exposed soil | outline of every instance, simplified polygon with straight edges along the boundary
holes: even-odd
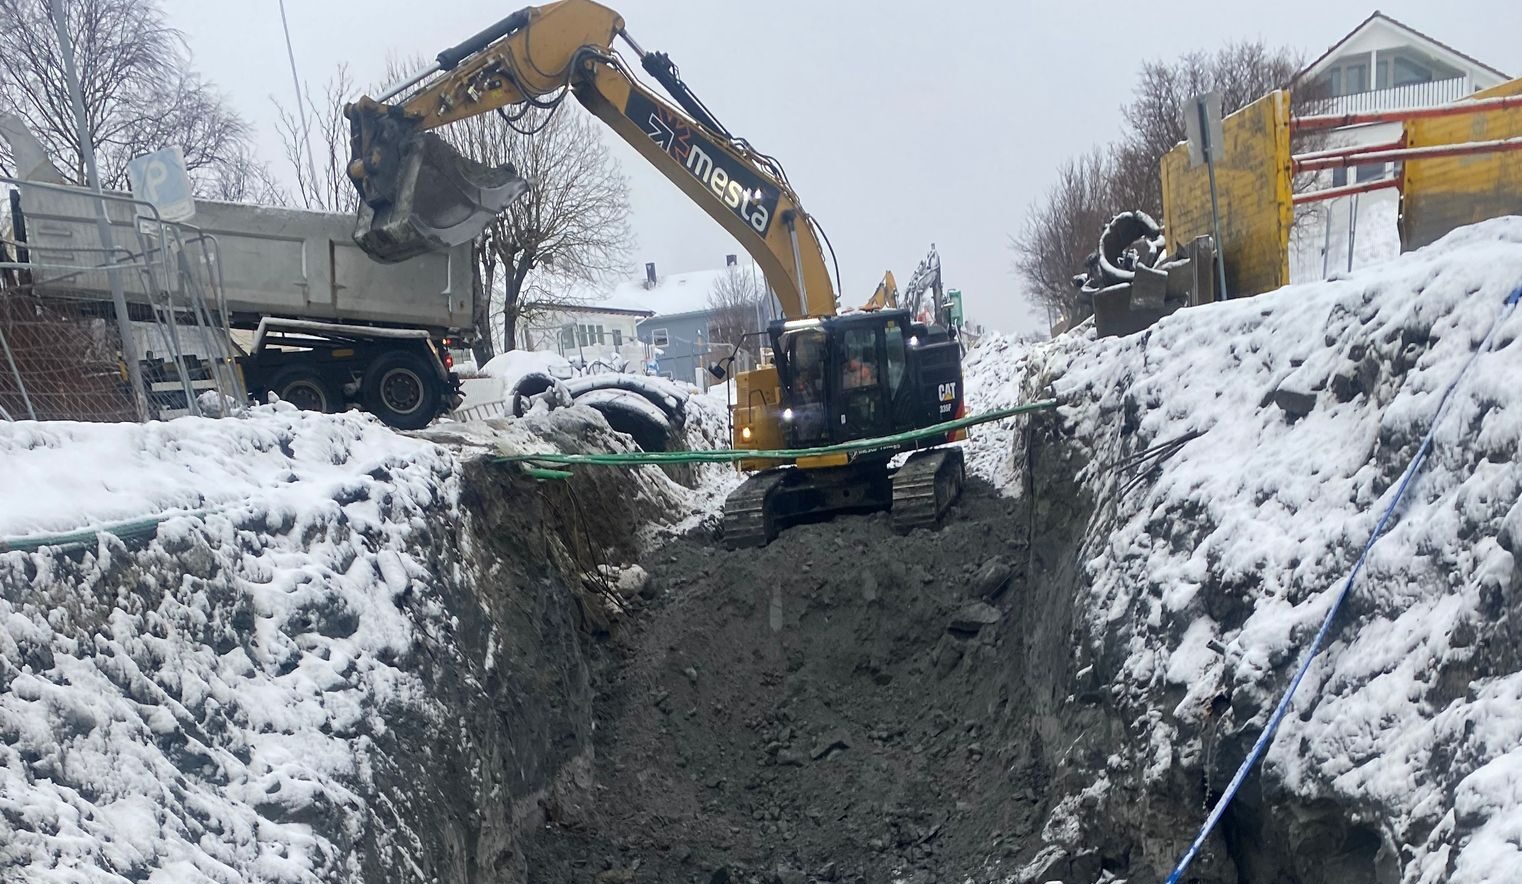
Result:
[[[633,613],[592,650],[594,786],[588,800],[546,807],[547,825],[525,841],[530,882],[658,882],[957,881],[997,877],[987,858],[1023,856],[1047,809],[1038,730],[1029,720],[1032,686],[1020,661],[1031,655],[1027,507],[974,480],[941,529],[897,536],[882,513],[792,528],[764,549],[729,552],[707,531],[696,531],[650,552],[642,562],[655,582],[655,600]]]

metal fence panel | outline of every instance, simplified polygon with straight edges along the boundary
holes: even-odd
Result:
[[[1500,152],[1463,156],[1408,160],[1405,164],[1400,230],[1402,250],[1412,250],[1432,243],[1457,227],[1504,215],[1522,214],[1522,159],[1517,152]],[[1409,120],[1404,124],[1407,147],[1418,147],[1500,139],[1522,136],[1522,109],[1508,108],[1451,116]],[[1473,98],[1486,98],[1522,94],[1522,79],[1517,79],[1477,94]]]
[[[1290,105],[1288,92],[1277,90],[1223,119],[1224,146],[1215,164],[1221,217],[1221,248],[1225,261],[1227,291],[1234,298],[1273,290],[1289,282],[1288,247],[1293,215],[1290,148]],[[1180,144],[1162,158],[1161,171],[1166,240],[1169,253],[1176,254],[1196,237],[1212,234],[1211,207],[1207,169],[1203,165],[1191,168],[1187,145]]]
[[[0,341],[5,359],[0,365],[0,412],[12,419],[119,421],[136,419],[140,416],[123,353],[139,353],[149,420],[202,413],[199,400],[210,392],[220,414],[241,409],[245,401],[230,334],[216,238],[190,225],[162,224],[150,218],[141,228],[130,224],[114,232],[113,248],[105,249],[95,226],[72,224],[64,241],[57,238],[57,220],[12,212],[0,243]],[[114,269],[127,292],[131,346],[125,348],[111,303],[104,297],[106,268]],[[80,189],[2,179],[32,192],[44,191],[81,200],[81,214],[90,210]],[[119,211],[132,212],[133,199],[109,193],[105,198]]]

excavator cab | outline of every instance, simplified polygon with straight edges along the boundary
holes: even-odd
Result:
[[[941,328],[912,322],[907,310],[891,309],[807,320],[774,322],[771,330],[777,361],[781,417],[785,427],[784,438],[789,448],[811,448],[905,432],[953,419],[961,402],[959,346]]]

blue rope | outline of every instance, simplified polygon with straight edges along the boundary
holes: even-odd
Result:
[[[1386,529],[1408,489],[1420,471],[1430,451],[1436,431],[1455,391],[1478,357],[1489,350],[1497,330],[1522,298],[1522,285],[1508,296],[1485,338],[1444,391],[1428,429],[1417,452],[1403,474],[1393,497],[1364,546],[1347,579],[1341,587],[1311,644],[1306,651],[1297,670],[1264,729],[1212,810],[1200,831],[1167,880],[1167,884],[1177,884],[1217,825],[1244,782],[1273,740],[1279,726],[1289,710],[1293,696],[1329,634],[1334,621],[1375,543]]]

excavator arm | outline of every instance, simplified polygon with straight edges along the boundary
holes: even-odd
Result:
[[[472,238],[528,186],[511,168],[483,166],[460,156],[431,130],[494,110],[511,118],[534,106],[551,111],[569,92],[728,231],[755,257],[788,319],[835,315],[836,297],[820,242],[779,164],[728,132],[683,82],[664,53],[647,53],[627,35],[622,16],[592,0],[562,0],[519,11],[437,57],[436,64],[387,91],[379,100],[363,97],[344,109],[351,123],[351,160],[347,171],[363,199],[356,241],[377,260],[392,261]],[[675,105],[638,81],[611,43],[621,36],[640,59],[643,69],[670,93]],[[399,103],[385,103],[411,89]]]
[[[891,271],[886,271],[883,279],[879,284],[870,299],[863,305],[863,309],[874,310],[898,307],[898,299],[899,295],[895,279]]]

